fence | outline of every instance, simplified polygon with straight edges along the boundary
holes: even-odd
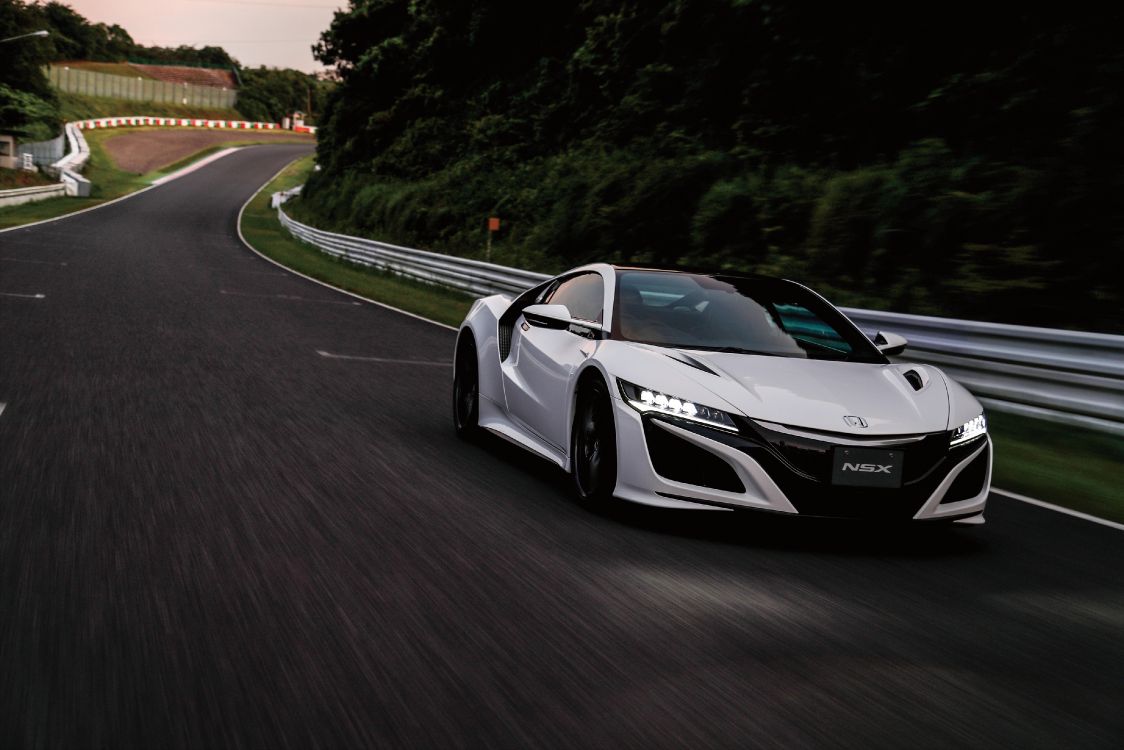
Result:
[[[972,391],[987,408],[1124,436],[1124,336],[996,324],[845,308],[844,312],[869,335],[881,329],[902,334],[910,340],[906,360],[940,367]],[[274,201],[282,225],[297,238],[334,256],[473,294],[517,293],[549,277],[543,274],[323,231],[293,220],[280,207],[287,195],[277,193]]]
[[[19,142],[17,148],[19,154],[30,154],[34,164],[41,166],[52,164],[59,160],[66,153],[66,137],[65,132],[52,140],[38,142]]]
[[[61,91],[96,97],[175,104],[215,108],[233,108],[237,100],[237,91],[231,89],[161,81],[141,78],[108,74],[87,70],[53,65],[48,67],[48,76],[52,85]]]

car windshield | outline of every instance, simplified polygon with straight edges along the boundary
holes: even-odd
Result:
[[[884,363],[884,358],[872,343],[853,328],[835,308],[797,284],[781,280],[705,275],[658,271],[623,270],[618,272],[613,336],[618,339],[674,348],[790,357]]]

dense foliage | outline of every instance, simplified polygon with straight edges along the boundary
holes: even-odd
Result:
[[[322,110],[332,83],[296,70],[260,67],[241,69],[241,85],[237,105],[238,109],[247,119],[276,122],[298,110],[310,116],[310,122]]]
[[[0,25],[5,37],[42,29],[49,30],[49,37],[15,41],[0,47],[3,63],[0,68],[0,130],[14,131],[26,139],[37,140],[50,137],[58,130],[59,120],[56,97],[43,73],[43,66],[52,61],[75,60],[106,62],[138,62],[159,64],[238,68],[238,62],[219,46],[150,47],[136,43],[125,29],[116,24],[92,23],[64,3],[53,1],[42,4],[16,0],[0,0]],[[297,70],[260,67],[240,71],[241,83],[237,108],[247,119],[277,122],[294,111],[319,113],[331,83]]]
[[[825,287],[836,301],[910,311],[1026,323],[1120,329],[1121,284],[1118,263],[1124,244],[1122,147],[1124,55],[1116,37],[1122,13],[1083,19],[1063,10],[1040,15],[1027,8],[1001,15],[976,6],[969,16],[942,6],[782,3],[729,0],[542,0],[354,0],[323,35],[316,54],[342,78],[321,123],[319,162],[298,211],[339,229],[470,255],[482,254],[488,214],[503,218],[495,259],[551,270],[594,259],[713,267],[784,274]]]
[[[14,133],[24,139],[41,140],[54,136],[57,108],[57,99],[42,68],[49,59],[49,48],[43,38],[26,38],[0,44],[0,131]],[[28,6],[18,0],[0,0],[0,38],[15,37],[44,28],[35,24],[36,20],[29,12]]]

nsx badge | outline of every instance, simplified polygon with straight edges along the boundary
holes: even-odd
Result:
[[[843,418],[846,424],[851,427],[864,428],[868,428],[868,423],[862,417],[850,415]]]
[[[832,483],[836,485],[894,488],[902,486],[902,470],[904,455],[899,451],[841,446],[835,448]]]
[[[844,471],[853,471],[871,473],[882,473],[891,474],[892,465],[850,463],[844,462],[842,469]]]

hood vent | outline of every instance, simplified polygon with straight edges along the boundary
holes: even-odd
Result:
[[[927,374],[924,374],[916,369],[912,369],[905,371],[902,375],[915,391],[920,391],[927,385],[928,381]]]

